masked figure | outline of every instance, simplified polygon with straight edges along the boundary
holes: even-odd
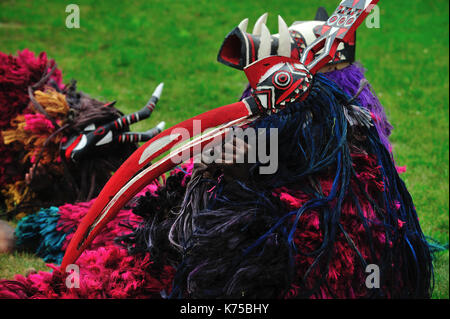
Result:
[[[0,293],[14,296],[29,295],[34,282],[45,282],[44,288],[34,294],[41,296],[97,297],[92,281],[102,282],[102,296],[189,298],[396,298],[429,297],[432,268],[430,251],[420,227],[411,197],[396,170],[387,138],[391,128],[377,99],[365,82],[361,67],[354,64],[355,30],[377,1],[344,1],[329,18],[319,11],[317,21],[296,23],[290,27],[279,16],[279,34],[271,37],[263,16],[258,20],[251,34],[247,32],[248,20],[243,20],[226,38],[219,52],[219,61],[245,72],[250,85],[239,102],[213,110],[183,122],[151,139],[133,154],[109,181],[80,224],[69,244],[60,268],[56,267],[53,274],[41,274],[3,283]],[[187,150],[195,163],[180,166],[171,173],[164,185],[152,189],[139,199],[132,212],[143,219],[132,232],[117,239],[128,250],[107,246],[95,253],[89,249],[96,237],[134,195],[160,175],[176,165],[173,160]],[[248,160],[253,149],[277,143],[277,169],[269,174],[264,173],[265,163],[258,158],[255,162]],[[82,289],[55,289],[55,284],[65,278],[64,269],[74,263],[84,266]],[[226,138],[230,128],[255,130],[255,142],[243,137],[240,146],[237,138],[224,143],[213,144],[217,137]],[[210,145],[215,150],[234,149],[232,160],[204,164],[210,154]],[[202,120],[204,134],[189,141],[175,130],[182,128],[193,133],[195,120]],[[151,164],[158,156],[183,141],[187,142],[163,158]],[[124,282],[121,272],[130,280]],[[200,155],[204,162],[196,161]],[[240,155],[247,160],[238,161]]]
[[[24,49],[17,57],[0,53],[0,106],[5,109],[1,117],[2,124],[0,133],[1,171],[0,189],[7,217],[20,219],[27,213],[31,213],[42,207],[89,200],[96,197],[111,175],[137,148],[137,142],[149,140],[163,129],[164,124],[143,133],[129,133],[129,125],[149,117],[162,91],[162,83],[158,88],[146,106],[138,112],[126,116],[114,107],[115,102],[104,103],[94,99],[76,89],[76,81],[63,86],[61,74],[53,60],[48,60],[44,52],[37,57],[30,51]]]

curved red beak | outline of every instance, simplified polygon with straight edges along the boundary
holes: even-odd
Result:
[[[69,244],[61,265],[62,270],[68,265],[74,263],[81,254],[89,245],[104,226],[115,217],[119,210],[143,188],[155,179],[180,163],[173,159],[186,151],[193,156],[197,155],[205,145],[211,142],[215,137],[225,134],[224,128],[233,125],[241,125],[251,122],[253,113],[246,100],[214,109],[182,122],[162,132],[144,144],[129,157],[115,173],[106,184],[85,217],[84,217]],[[171,151],[171,153],[155,163],[148,165],[153,160],[193,136],[195,121],[200,121],[202,133],[211,128],[219,127],[198,137],[176,149]],[[190,135],[179,133],[180,128]]]

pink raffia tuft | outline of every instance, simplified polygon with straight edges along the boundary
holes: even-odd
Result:
[[[76,263],[81,265],[79,276],[79,287],[68,288],[66,284],[68,273],[64,273],[57,267],[53,265],[47,265],[53,268],[53,272],[42,272],[31,274],[26,277],[17,274],[13,280],[0,280],[0,298],[14,298],[22,299],[26,298],[39,299],[79,299],[136,298],[161,298],[161,292],[170,293],[172,279],[176,270],[169,266],[165,266],[159,272],[151,269],[152,264],[149,254],[143,255],[129,256],[126,250],[115,246],[111,245],[95,250],[87,250]]]
[[[16,115],[21,113],[25,109],[29,102],[28,87],[34,85],[39,82],[45,73],[50,71],[55,64],[55,60],[49,60],[46,53],[42,52],[37,56],[26,48],[22,51],[18,51],[17,56],[10,55],[0,52],[0,129],[5,130],[10,127],[10,122]],[[14,182],[20,179],[20,168],[17,167],[17,163],[13,148],[4,144],[2,136],[0,134],[0,188],[6,183]],[[58,86],[62,88],[62,74],[59,69],[55,69],[48,81],[35,88],[35,89],[41,89],[52,79]]]

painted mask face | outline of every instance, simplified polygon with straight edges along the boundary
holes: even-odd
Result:
[[[304,100],[307,96],[307,92],[311,84],[313,76],[304,65],[289,58],[276,56],[272,56],[256,62],[244,69],[253,90],[252,94],[261,113],[276,113],[285,107],[287,103]]]
[[[97,126],[93,123],[85,127],[83,131],[77,136],[73,136],[63,145],[62,150],[66,159],[74,162],[78,161],[99,149],[101,146],[113,143],[131,143],[144,142],[149,140],[158,134],[164,129],[165,123],[161,122],[155,127],[145,132],[134,133],[128,131],[129,126],[150,116],[160,98],[164,84],[161,82],[155,90],[147,104],[139,111],[132,114],[123,116],[115,120],[104,125]],[[111,102],[104,106],[107,107],[113,106],[115,102]]]

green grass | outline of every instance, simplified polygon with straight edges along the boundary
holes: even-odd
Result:
[[[66,29],[65,1],[17,1],[5,0],[0,3],[0,52],[15,53],[18,49],[28,48],[36,52],[45,51],[56,60],[64,75],[64,80],[77,79],[80,89],[105,101],[118,100],[117,106],[125,112],[135,111],[143,106],[158,82],[165,81],[164,93],[151,119],[135,125],[134,130],[145,130],[163,120],[170,125],[212,108],[236,101],[247,81],[243,73],[216,63],[216,56],[224,36],[246,16],[254,23],[261,13],[270,12],[268,27],[276,33],[276,14],[282,15],[289,25],[292,21],[313,18],[318,2],[305,0],[287,1],[260,0],[252,2],[239,0],[217,1],[180,1],[154,0],[133,4],[122,1],[76,1],[81,10],[81,29]],[[391,1],[383,0],[379,3],[381,10],[381,29],[369,29],[362,25],[358,31],[357,58],[368,68],[367,77],[377,92],[395,129],[392,138],[397,165],[407,165],[407,171],[403,177],[413,197],[425,234],[445,243],[449,240],[449,185],[448,181],[449,157],[449,64],[449,5],[447,0],[403,0]],[[42,261],[29,255],[17,254],[0,257],[0,277],[10,277],[15,273],[22,273],[30,266],[45,270]],[[449,251],[438,255],[435,264],[436,285],[433,298],[449,298]],[[321,0],[329,12],[337,6],[338,0]]]

